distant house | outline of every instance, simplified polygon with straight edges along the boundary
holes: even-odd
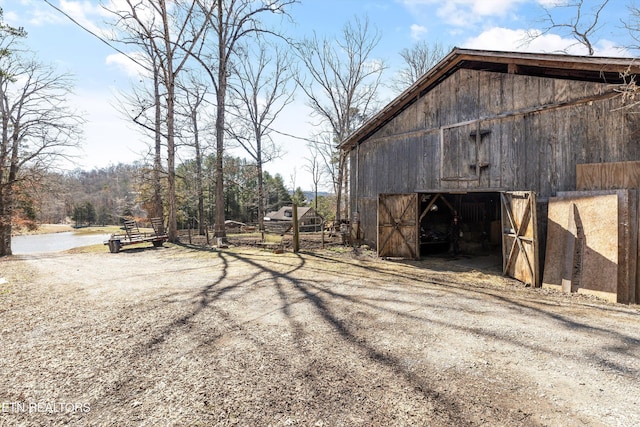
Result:
[[[304,232],[320,231],[322,229],[323,217],[316,212],[313,208],[309,207],[297,207],[299,231]],[[265,227],[269,227],[269,223],[277,224],[288,223],[293,223],[293,206],[286,206],[275,212],[269,212],[266,216],[267,221],[266,222]]]
[[[246,224],[241,222],[230,220],[225,220],[225,229],[228,230],[235,232],[242,230],[246,227]]]

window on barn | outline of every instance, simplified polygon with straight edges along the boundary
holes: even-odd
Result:
[[[441,179],[447,181],[469,181],[478,179],[480,174],[484,168],[488,167],[488,155],[487,153],[489,130],[481,127],[479,122],[476,122],[442,129],[441,140]],[[479,172],[476,168],[480,168]]]

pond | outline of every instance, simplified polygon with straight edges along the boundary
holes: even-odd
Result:
[[[94,234],[78,234],[74,232],[64,232],[58,233],[16,236],[12,237],[12,252],[14,255],[55,252],[66,250],[77,247],[98,244],[102,243],[109,238],[109,234],[98,233]]]

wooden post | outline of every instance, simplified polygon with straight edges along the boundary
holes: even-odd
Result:
[[[293,252],[298,254],[299,250],[299,230],[298,223],[297,204],[293,204]]]

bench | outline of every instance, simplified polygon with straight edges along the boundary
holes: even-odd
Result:
[[[125,220],[123,226],[124,233],[113,233],[108,240],[103,243],[108,246],[111,253],[118,253],[123,246],[135,244],[151,242],[154,247],[160,247],[164,242],[168,240],[168,236],[165,231],[164,225],[161,218],[151,218],[151,224],[153,229],[153,233],[146,233],[140,232],[138,225],[134,220]]]

